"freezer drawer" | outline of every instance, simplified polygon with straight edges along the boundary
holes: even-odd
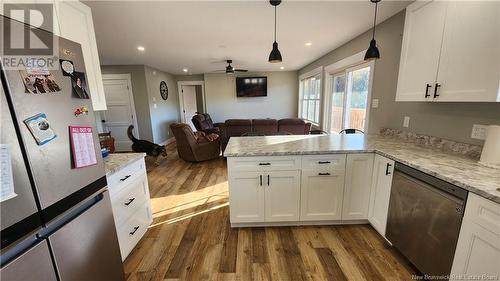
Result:
[[[104,280],[102,281],[112,280],[117,281],[124,280],[124,273],[110,201],[108,192],[104,191],[97,202],[91,206],[85,211],[48,237],[53,250],[57,268],[60,276],[60,281],[76,281],[80,280],[85,281],[91,280],[95,281]]]
[[[2,280],[17,281],[35,280],[44,281],[52,281],[57,280],[51,259],[47,242],[44,240],[8,264],[0,270],[0,275]]]

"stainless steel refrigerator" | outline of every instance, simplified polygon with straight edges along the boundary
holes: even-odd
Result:
[[[25,71],[1,69],[0,103],[1,131],[0,135],[2,175],[2,198],[0,203],[1,227],[1,262],[0,277],[2,281],[13,280],[124,280],[124,274],[106,181],[95,124],[95,119],[90,99],[75,92],[75,76],[58,69],[50,71],[50,75],[38,91],[29,80],[36,76],[26,77]],[[76,167],[70,134],[69,126],[93,126],[92,136],[95,164],[84,167]],[[86,73],[80,44],[59,37],[59,59],[70,61],[78,73]],[[53,136],[38,136],[31,131],[26,121],[42,113],[48,122],[37,124],[44,130],[50,129]],[[22,29],[26,25],[0,16],[0,20],[6,20]],[[48,31],[41,36],[53,36]],[[15,33],[14,37],[24,35]]]

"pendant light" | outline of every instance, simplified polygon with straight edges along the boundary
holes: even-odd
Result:
[[[274,40],[273,47],[268,60],[271,63],[277,63],[282,62],[282,57],[280,52],[278,48],[278,44],[276,41],[276,8],[281,2],[281,0],[271,0],[269,1],[272,6],[274,6],[275,11],[275,15],[274,34]]]
[[[370,42],[369,48],[367,50],[365,55],[364,60],[375,60],[380,58],[380,53],[376,45],[375,34],[376,22],[378,3],[382,0],[369,0],[373,3],[375,3],[375,12],[373,28],[372,34],[372,38]]]

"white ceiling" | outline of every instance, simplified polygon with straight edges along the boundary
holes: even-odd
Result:
[[[368,1],[335,1],[331,2],[285,1],[277,7],[279,48],[283,57],[283,64],[268,64],[267,59],[272,48],[273,36],[274,11],[268,1],[193,1],[185,2],[158,1],[148,2],[114,1],[90,1],[85,3],[92,8],[95,29],[101,64],[106,65],[145,64],[173,74],[184,74],[182,69],[187,68],[190,74],[205,73],[224,68],[224,59],[233,59],[233,66],[254,71],[271,71],[280,70],[280,66],[284,66],[286,70],[297,70],[369,29],[373,22],[374,5]],[[378,22],[381,22],[405,8],[411,2],[405,1],[381,1],[379,5]],[[138,45],[145,46],[145,51],[140,53],[137,49]],[[306,47],[305,42],[312,42],[312,46]]]

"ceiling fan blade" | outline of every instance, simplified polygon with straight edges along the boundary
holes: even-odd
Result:
[[[225,70],[215,70],[211,72],[215,73],[223,73],[227,71]]]
[[[234,69],[234,71],[239,72],[248,72],[248,70],[244,69]]]

